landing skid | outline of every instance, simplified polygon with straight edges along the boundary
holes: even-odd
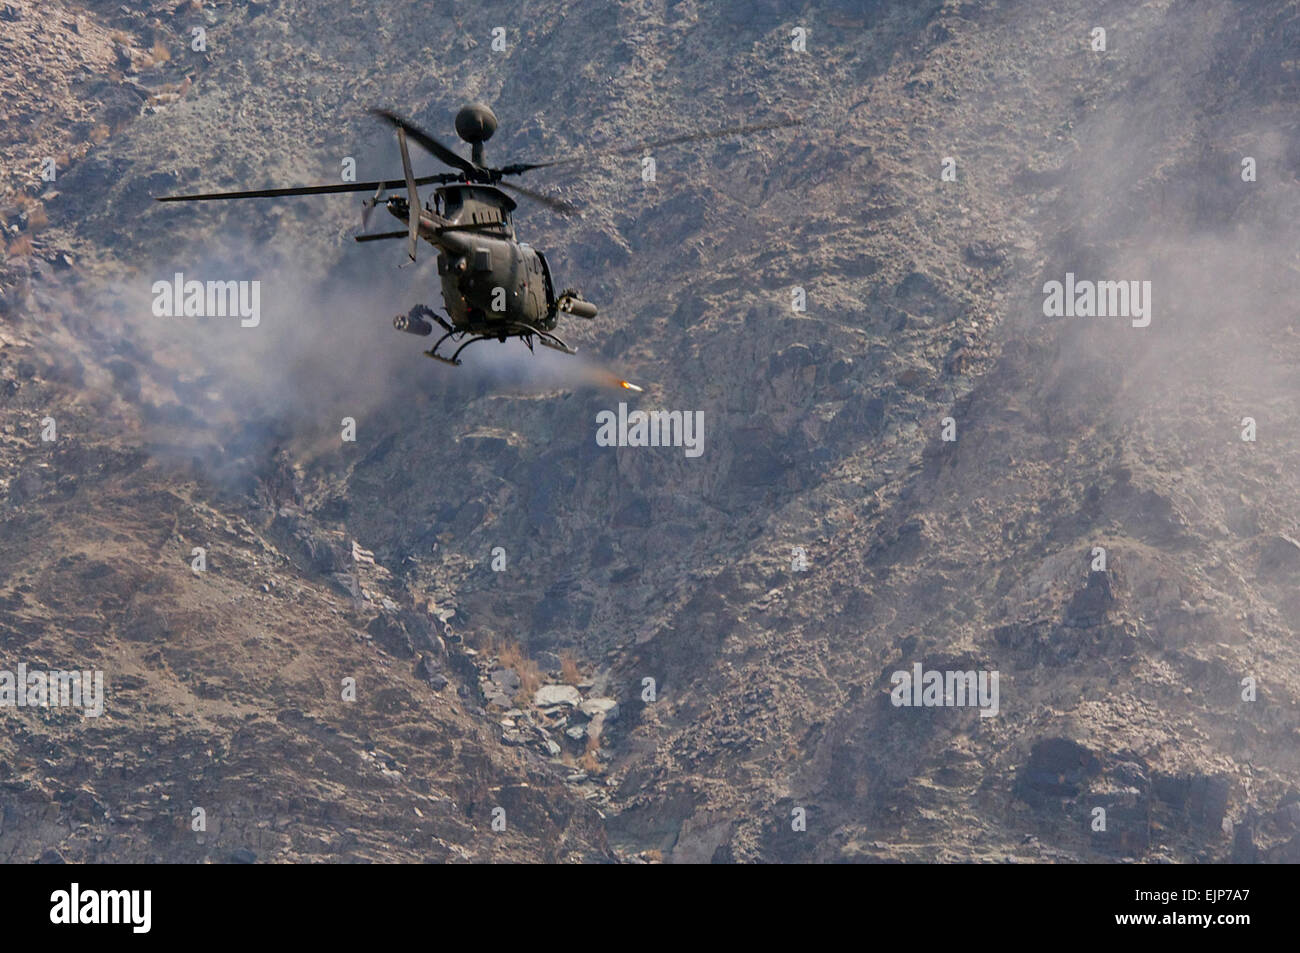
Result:
[[[446,333],[430,350],[424,352],[425,356],[452,366],[459,366],[463,363],[459,359],[460,353],[471,344],[477,341],[493,339],[488,336],[479,335],[473,336],[459,345],[450,358],[437,353],[438,348],[449,336],[458,341],[463,332],[453,332]]]
[[[508,337],[521,337],[531,352],[534,346],[534,336],[541,345],[572,355],[577,353],[576,348],[572,348],[553,334],[522,323],[512,323],[491,334],[474,334],[470,332],[457,330],[431,311],[424,309],[424,313],[434,318],[446,331],[433,347],[423,353],[430,358],[452,366],[459,366],[463,363],[458,356],[470,345],[478,341],[497,340],[504,342]],[[450,357],[437,353],[442,344],[449,339],[454,343],[459,342],[465,335],[471,335],[459,345]]]
[[[577,353],[577,349],[571,347],[560,339],[549,332],[537,331],[530,332],[537,335],[539,343],[546,347],[560,351],[567,354],[573,355]],[[524,336],[531,350],[532,348],[531,333]]]

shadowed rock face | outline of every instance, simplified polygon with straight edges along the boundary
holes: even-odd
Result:
[[[1090,4],[791,3],[647,5],[570,0],[461,4],[449,19],[397,4],[286,0],[137,14],[117,3],[47,3],[8,23],[0,143],[0,242],[0,667],[102,669],[107,715],[0,708],[0,858],[12,860],[676,860],[1295,861],[1298,525],[1294,316],[1296,284],[1296,72],[1283,65],[1300,38],[1300,15],[1288,4],[1136,5],[1093,51]],[[150,201],[164,192],[337,181],[345,157],[364,179],[398,176],[397,150],[364,110],[391,106],[455,144],[453,118],[466,101],[487,102],[499,120],[489,162],[539,161],[736,123],[803,117],[801,128],[654,150],[656,179],[645,183],[640,154],[528,173],[522,184],[583,206],[571,221],[521,199],[515,227],[548,257],[558,287],[581,287],[601,317],[563,326],[581,360],[488,342],[458,370],[431,366],[389,320],[418,301],[438,306],[432,249],[402,272],[393,246],[352,244],[360,196],[178,208]],[[151,284],[174,276],[262,281],[263,325],[151,316]],[[1042,287],[1070,273],[1091,281],[1151,281],[1152,322],[1045,316]],[[1000,673],[1000,711],[891,705],[889,674],[916,664],[935,671]],[[629,407],[704,413],[704,449],[596,445],[597,413]],[[601,390],[605,364],[647,392]],[[49,43],[84,55],[83,67],[39,54]],[[208,50],[189,48],[193,16],[207,28]],[[38,180],[44,156],[58,159],[55,182]],[[506,24],[507,49],[491,49],[492,27]]]

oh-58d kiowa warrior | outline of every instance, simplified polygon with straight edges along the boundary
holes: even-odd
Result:
[[[658,141],[640,142],[551,161],[490,167],[485,164],[484,145],[499,127],[495,114],[484,104],[464,106],[455,117],[456,132],[472,149],[472,158],[465,159],[412,122],[386,109],[371,112],[395,128],[405,178],[397,180],[160,197],[161,202],[221,200],[374,191],[363,204],[363,229],[368,227],[370,214],[380,203],[406,227],[401,230],[355,236],[358,242],[406,238],[408,260],[416,259],[417,240],[423,238],[437,248],[445,317],[420,304],[394,319],[396,329],[423,336],[432,334],[435,322],[444,332],[426,356],[457,366],[461,352],[474,341],[521,337],[531,350],[534,342],[572,355],[576,351],[553,333],[561,314],[593,320],[598,308],[571,288],[556,294],[549,265],[542,252],[516,239],[511,216],[517,205],[502,189],[509,189],[567,215],[578,211],[572,204],[501,180],[537,169],[587,162],[603,155],[629,154],[657,147],[798,125],[798,119],[691,133]],[[455,172],[416,177],[413,173],[407,140],[414,141]],[[437,184],[431,200],[421,209],[418,186]],[[447,340],[459,345],[448,357],[438,351]],[[386,190],[405,188],[405,195],[388,195]]]

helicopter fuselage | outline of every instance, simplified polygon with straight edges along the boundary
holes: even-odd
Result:
[[[516,205],[511,198],[492,186],[477,184],[454,184],[437,189],[426,207],[420,210],[419,235],[439,249],[438,268],[446,313],[455,329],[478,334],[508,333],[509,327],[522,324],[547,332],[557,324],[556,294],[545,257],[529,245],[516,240],[510,216]],[[388,201],[388,211],[404,223],[408,222],[409,210],[405,198],[395,196]]]

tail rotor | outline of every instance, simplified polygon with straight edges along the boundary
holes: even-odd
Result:
[[[378,205],[383,204],[386,200],[386,194],[385,185],[382,181],[371,199],[368,199],[363,202],[362,223],[362,232],[368,231],[368,227],[373,211]]]

